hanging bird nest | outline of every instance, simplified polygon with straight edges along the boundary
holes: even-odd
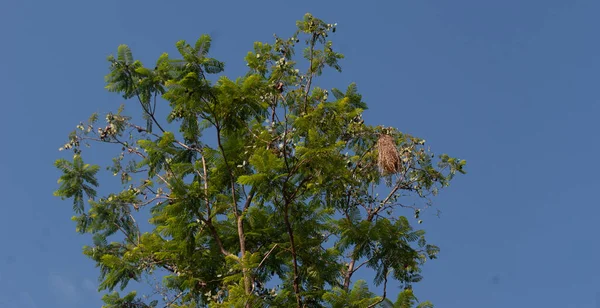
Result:
[[[384,175],[392,174],[400,172],[401,164],[401,160],[393,137],[389,135],[385,134],[380,134],[377,142],[378,158],[378,165],[381,173]]]

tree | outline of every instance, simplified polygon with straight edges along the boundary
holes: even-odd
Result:
[[[456,173],[463,173],[465,162],[444,154],[436,158],[424,145],[425,141],[389,127],[365,125],[361,115],[368,108],[353,83],[344,91],[319,89],[314,83],[326,67],[341,71],[339,62],[344,56],[335,51],[328,37],[337,28],[306,13],[295,34],[287,39],[276,37],[273,44],[257,42],[245,58],[249,72],[233,81],[224,76],[212,81],[209,76],[223,72],[225,64],[208,56],[212,39],[204,34],[192,45],[184,41],[177,42],[178,59],[162,53],[152,69],[135,60],[128,45],[119,45],[116,57],[109,56],[110,71],[106,78],[107,90],[118,93],[142,109],[139,114],[126,115],[124,106],[105,116],[106,124],[99,124],[97,113],[78,126],[62,149],[74,151],[73,160],[59,159],[55,165],[63,172],[55,196],[72,199],[77,232],[93,235],[93,244],[84,247],[84,252],[100,269],[100,290],[111,291],[104,296],[105,307],[159,307],[222,307],[413,307],[412,285],[421,280],[420,269],[427,258],[436,258],[439,248],[426,242],[424,230],[414,230],[408,218],[399,214],[402,209],[418,219],[421,211],[429,205],[430,197],[447,185]],[[123,189],[97,198],[99,166],[83,163],[83,147],[94,144],[113,146],[118,152],[107,169],[120,179]],[[124,289],[131,280],[140,281],[159,277],[163,280],[154,284],[160,297],[138,297],[134,291],[123,297],[114,288]],[[374,273],[373,285],[382,285],[382,295],[373,294],[364,280],[354,281],[361,271]],[[387,299],[386,292],[390,280],[404,288],[395,303]],[[303,53],[306,72],[300,72],[294,56],[301,40],[306,44]],[[404,200],[423,200],[415,205],[406,204]],[[140,222],[143,217],[149,217],[147,229]],[[431,307],[427,301],[418,307]]]

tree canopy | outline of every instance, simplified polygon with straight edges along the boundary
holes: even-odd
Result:
[[[420,274],[424,262],[437,256],[439,248],[426,242],[424,230],[413,227],[438,191],[449,184],[455,173],[464,173],[465,161],[444,154],[435,156],[422,140],[391,127],[368,125],[361,117],[367,107],[355,84],[345,85],[346,90],[318,88],[317,82],[324,69],[340,70],[343,57],[328,38],[337,28],[307,13],[297,24],[297,30],[290,38],[275,37],[273,43],[256,42],[245,58],[249,72],[233,80],[223,75],[224,63],[209,56],[211,37],[203,34],[193,45],[183,40],[176,43],[179,56],[161,54],[154,65],[144,66],[126,45],[120,45],[115,56],[109,56],[110,70],[106,78],[106,90],[121,94],[128,103],[102,119],[96,114],[77,126],[62,149],[73,151],[72,159],[58,159],[54,165],[62,171],[56,196],[72,199],[77,232],[91,234],[93,242],[82,251],[99,266],[100,289],[109,291],[103,298],[106,307],[414,307],[418,303],[411,287],[422,278]],[[101,167],[85,163],[83,157],[92,145],[112,147],[116,155],[101,162],[120,182],[121,190],[98,193]],[[120,293],[132,280],[151,283],[155,294]],[[397,298],[388,300],[387,291],[391,285],[402,288]],[[369,285],[380,286],[381,295],[369,290]],[[433,307],[429,302],[421,302],[417,307]]]

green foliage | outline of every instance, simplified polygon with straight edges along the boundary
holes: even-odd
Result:
[[[369,291],[366,281],[362,280],[358,280],[349,292],[339,287],[334,287],[332,291],[325,293],[323,297],[326,302],[330,304],[332,308],[359,308],[368,307],[377,303],[380,302],[380,298],[375,296],[372,292]]]
[[[336,30],[336,24],[328,24],[308,14],[297,25],[299,30],[287,39],[276,37],[273,44],[257,42],[246,57],[249,73],[234,80],[223,76],[211,81],[210,76],[224,71],[224,63],[208,56],[213,41],[204,34],[193,44],[177,41],[178,57],[161,54],[153,68],[144,66],[126,45],[119,45],[116,56],[109,56],[110,67],[106,89],[121,95],[141,108],[141,115],[126,116],[124,106],[105,116],[106,124],[100,124],[96,113],[85,123],[80,123],[61,149],[74,151],[73,161],[58,159],[54,165],[62,171],[56,196],[73,199],[77,232],[92,234],[92,243],[82,250],[100,268],[100,290],[124,289],[132,281],[143,282],[144,277],[156,277],[160,300],[151,301],[132,292],[124,297],[115,292],[104,295],[105,307],[414,307],[417,303],[411,286],[421,280],[421,268],[426,260],[436,258],[440,249],[425,240],[425,231],[413,227],[403,211],[413,215],[418,222],[440,188],[447,187],[456,173],[464,173],[465,161],[443,154],[436,158],[422,140],[389,127],[366,125],[361,116],[367,107],[353,82],[345,91],[320,89],[314,83],[325,68],[341,71],[341,56],[327,37]],[[81,145],[90,146],[93,142],[116,147],[116,156],[108,160],[107,171],[120,179],[121,191],[109,191],[96,199],[98,166],[83,163]],[[381,135],[391,136],[396,154],[396,172],[384,173],[378,168],[378,141]],[[374,274],[373,285],[401,285],[404,289],[393,304],[385,292],[380,296],[369,291],[367,281],[354,279],[368,270]],[[297,70],[294,58],[303,37],[305,45],[302,54],[308,71]],[[150,228],[141,228],[138,220],[147,216]],[[426,301],[416,307],[432,307]]]
[[[146,304],[142,299],[136,298],[136,293],[135,291],[126,295],[125,297],[121,298],[118,292],[109,293],[103,296],[102,300],[106,303],[102,308],[120,308],[124,307],[139,308],[152,308],[157,307],[159,301],[154,300]]]
[[[58,181],[60,185],[59,189],[53,195],[63,198],[73,198],[73,210],[77,213],[82,213],[84,210],[84,193],[88,198],[92,199],[96,196],[96,192],[94,188],[98,186],[98,182],[95,176],[100,167],[87,164],[84,164],[83,160],[79,154],[74,154],[72,163],[64,159],[60,159],[55,162],[55,166],[62,171],[62,174]]]

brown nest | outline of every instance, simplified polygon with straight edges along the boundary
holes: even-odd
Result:
[[[396,173],[400,172],[401,160],[393,137],[389,135],[385,134],[381,134],[377,142],[378,158],[378,164],[380,171],[383,175]]]

